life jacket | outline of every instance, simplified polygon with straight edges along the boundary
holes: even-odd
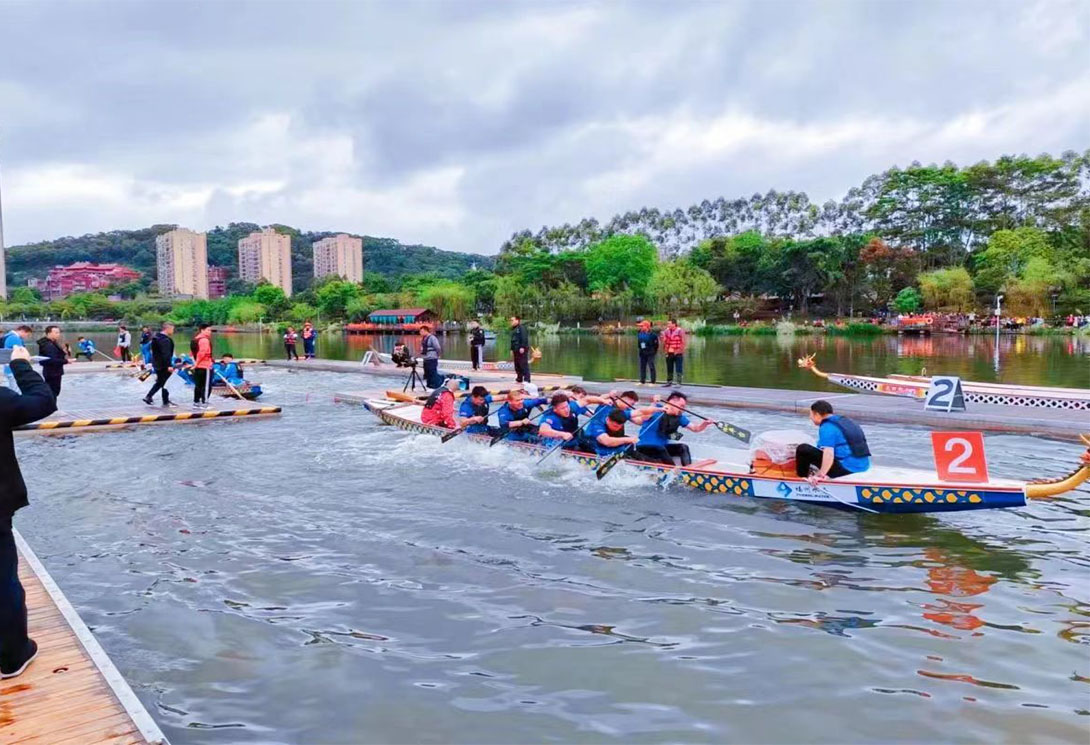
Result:
[[[443,393],[449,393],[451,392],[444,387],[440,387],[432,391],[424,404],[424,408],[429,409],[433,409],[438,408],[439,401]]]
[[[562,417],[554,410],[553,412],[560,421],[561,425],[560,429],[565,432],[573,434],[579,429],[578,416],[573,413],[566,417]]]
[[[504,404],[510,413],[510,420],[514,421],[528,419],[531,414],[530,407],[524,405],[517,411],[511,408],[508,404]]]
[[[843,433],[853,457],[869,457],[871,453],[863,430],[852,419],[839,415],[833,415],[824,420],[833,424]]]
[[[470,401],[472,416],[479,416],[487,418],[489,413],[489,407],[487,402],[483,401],[480,405],[474,404]]]
[[[665,439],[670,439],[677,434],[680,427],[680,416],[676,415],[670,415],[663,412],[659,417],[657,425],[659,434]]]

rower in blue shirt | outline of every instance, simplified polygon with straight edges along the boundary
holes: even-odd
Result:
[[[587,436],[593,441],[606,430],[606,419],[615,411],[619,412],[628,421],[638,424],[642,423],[646,417],[654,413],[654,409],[650,408],[638,409],[639,395],[633,391],[626,391],[619,394],[612,392],[605,398],[611,402],[599,406],[586,426]]]
[[[796,474],[814,483],[827,478],[836,478],[866,471],[870,466],[870,450],[863,430],[851,419],[833,413],[833,408],[827,401],[817,400],[811,405],[809,415],[811,420],[818,428],[817,447],[805,443],[799,444],[796,449]]]
[[[478,385],[471,389],[470,395],[461,402],[458,412],[458,421],[468,434],[493,434],[488,424],[490,403],[494,400],[486,388]]]
[[[674,440],[680,439],[679,428],[685,428],[699,433],[714,423],[710,420],[704,420],[695,424],[681,411],[687,407],[687,397],[681,391],[675,391],[668,396],[665,403],[646,419],[641,428],[636,449],[639,459],[671,465],[690,465],[692,461],[688,446]]]
[[[615,409],[604,419],[602,432],[594,436],[595,450],[599,458],[607,458],[617,453],[627,451],[638,442],[638,438],[625,435],[625,424],[630,418],[625,411]]]
[[[499,428],[501,432],[511,431],[508,439],[515,441],[532,441],[536,434],[536,426],[531,417],[532,411],[535,407],[547,405],[548,400],[540,397],[528,398],[524,390],[516,387],[508,392],[506,402],[499,408],[497,413]]]

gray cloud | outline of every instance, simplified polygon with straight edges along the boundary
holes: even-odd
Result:
[[[512,231],[645,206],[674,207],[721,195],[732,197],[774,188],[807,190],[815,201],[838,196],[872,172],[914,160],[971,162],[1005,153],[1084,149],[1090,142],[1090,3],[1024,2],[482,3],[116,2],[0,3],[0,152],[9,243],[162,221],[205,227],[231,220],[280,221],[316,229],[344,229],[491,253]]]

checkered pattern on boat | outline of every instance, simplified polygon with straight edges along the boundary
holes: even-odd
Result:
[[[963,392],[966,403],[990,404],[1078,411],[1090,409],[1090,400],[1000,393],[981,392],[965,389]],[[924,399],[927,390],[926,386],[913,386],[895,381],[888,383],[831,374],[827,378],[835,384],[856,390],[890,394],[879,390],[880,385],[888,385],[912,387],[919,393],[906,393],[902,395],[919,399]]]
[[[1011,492],[968,488],[964,489],[953,489],[937,487],[856,486],[856,493],[860,504],[879,511],[936,511],[1021,506],[1026,502],[1022,491]]]

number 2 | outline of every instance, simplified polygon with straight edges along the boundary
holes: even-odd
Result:
[[[951,393],[953,389],[953,385],[951,381],[946,379],[941,379],[934,382],[936,390],[928,404],[930,406],[945,406],[949,407],[950,403],[947,398]]]
[[[944,450],[949,453],[953,453],[956,446],[960,446],[961,450],[960,454],[955,456],[949,463],[948,468],[948,472],[952,474],[966,474],[975,475],[978,471],[971,467],[966,467],[961,465],[972,456],[973,452],[972,444],[967,440],[963,438],[958,437],[947,440],[944,445]]]

